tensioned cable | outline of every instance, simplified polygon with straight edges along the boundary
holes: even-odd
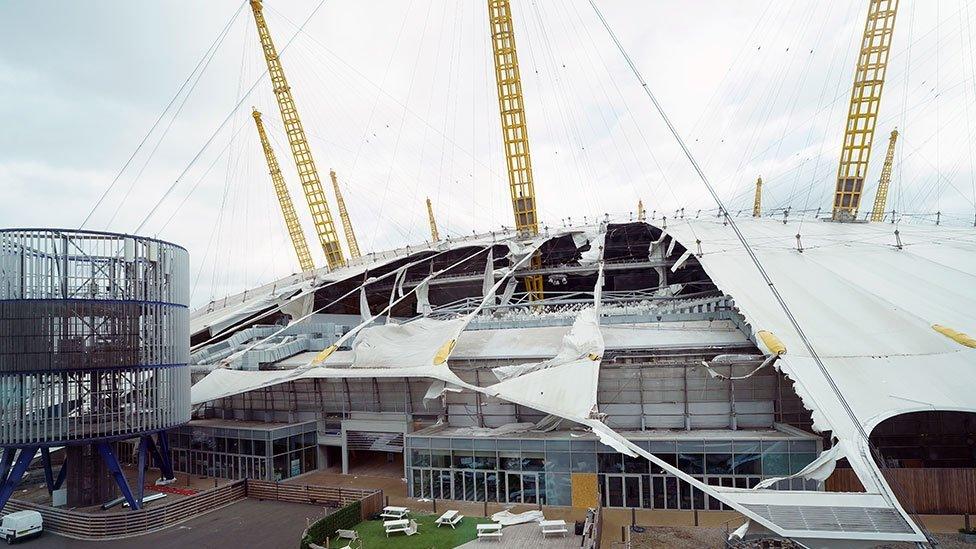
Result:
[[[79,227],[79,229],[84,228],[94,213],[115,185],[148,140],[172,106],[181,95],[197,72],[205,62],[209,64],[207,60],[219,47],[227,33],[247,2],[243,1],[223,28],[216,39],[206,51],[176,93],[163,110],[109,185],[99,198]]]
[[[209,147],[216,137],[228,123],[250,95],[264,79],[268,72],[265,68],[230,111],[176,179],[151,209],[133,232],[138,233],[145,225],[165,200]],[[327,0],[321,0],[301,24],[298,29],[278,52],[279,56],[283,55],[304,28],[324,4]]]
[[[814,347],[803,330],[788,304],[782,296],[733,218],[728,212],[719,196],[700,167],[661,105],[596,4],[594,0],[588,0],[591,6],[650,100],[708,191],[723,213],[725,220],[733,231],[791,324],[827,381],[853,423],[859,434],[870,444],[868,436],[849,403],[845,398]],[[881,495],[891,503],[887,493],[881,490]],[[877,483],[883,485],[881,479],[875,478]]]

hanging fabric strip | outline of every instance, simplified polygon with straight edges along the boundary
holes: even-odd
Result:
[[[500,299],[500,305],[507,305],[510,301],[518,285],[517,279],[511,278],[508,282],[506,286]]]
[[[361,317],[364,322],[371,318],[371,314],[369,308],[369,304],[366,295],[366,288],[364,284],[360,289],[360,296],[359,301],[360,313]]]
[[[483,298],[488,301],[492,301],[494,281],[494,264],[493,251],[489,248],[484,275],[482,293]]]

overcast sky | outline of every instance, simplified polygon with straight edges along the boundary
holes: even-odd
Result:
[[[84,228],[125,232],[139,231],[180,243],[190,250],[195,304],[284,276],[297,268],[251,119],[251,105],[261,109],[310,243],[316,241],[268,81],[249,6],[236,0],[48,2],[9,0],[0,4],[0,118],[0,226],[54,226]],[[429,239],[424,197],[432,198],[442,235],[491,230],[512,223],[502,152],[485,2],[471,0],[269,1],[265,10],[277,47],[284,51],[283,60],[324,184],[332,167],[338,174],[362,250],[370,252]],[[751,208],[752,184],[760,173],[766,182],[766,207],[829,208],[854,66],[868,1],[601,1],[597,3],[732,210]],[[629,216],[640,199],[656,213],[715,208],[585,0],[512,0],[541,218],[548,225],[600,215]],[[908,213],[943,212],[943,221],[973,224],[974,204],[972,128],[976,111],[973,54],[975,8],[960,0],[904,0],[901,5],[863,208],[870,209],[890,131],[897,125],[901,133],[889,206]],[[113,180],[161,114],[160,123],[113,186]],[[317,265],[325,264],[321,251],[312,245]],[[318,6],[302,32],[295,32]]]

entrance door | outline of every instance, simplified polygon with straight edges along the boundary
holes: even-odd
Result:
[[[606,500],[608,507],[616,507],[639,508],[643,507],[643,493],[642,486],[643,480],[640,475],[611,475],[607,474],[605,489],[607,495]]]

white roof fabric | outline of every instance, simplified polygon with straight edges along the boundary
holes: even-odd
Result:
[[[863,495],[737,489],[705,486],[637,447],[599,421],[594,414],[596,377],[600,363],[589,355],[601,355],[614,330],[630,330],[629,326],[592,329],[595,320],[580,314],[578,333],[599,342],[599,353],[574,356],[594,346],[568,337],[550,356],[562,357],[559,364],[538,364],[517,377],[483,388],[464,383],[443,364],[434,366],[431,358],[449,337],[461,333],[469,318],[453,321],[417,320],[401,326],[387,325],[363,330],[357,339],[351,368],[309,368],[286,372],[236,372],[218,369],[192,388],[194,404],[300,377],[424,377],[492,395],[590,426],[604,442],[629,455],[639,454],[722,500],[761,525],[785,535],[806,539],[923,540],[922,534],[900,507],[869,453],[863,435],[885,419],[908,411],[940,409],[976,412],[976,353],[931,329],[934,323],[973,335],[976,330],[976,231],[939,227],[899,226],[902,248],[896,247],[895,226],[879,224],[840,224],[809,220],[786,223],[771,219],[742,219],[736,222],[823,361],[826,373],[820,370],[730,228],[719,220],[670,220],[666,232],[692,251],[702,251],[695,256],[717,287],[731,295],[754,332],[762,329],[774,333],[788,348],[777,364],[795,383],[796,391],[813,414],[815,430],[831,430],[838,447],[806,473],[819,477],[829,468],[829,458],[847,457],[867,490]],[[838,528],[805,529],[786,526],[770,514],[778,507],[848,508],[871,514],[896,509],[905,522],[883,532],[851,532]],[[497,345],[497,333],[475,331],[463,333],[477,354]],[[541,393],[537,383],[523,383],[536,376],[547,388]],[[404,348],[415,339],[416,353]],[[799,233],[803,252],[796,248]],[[455,354],[468,346],[458,344]],[[492,288],[493,295],[505,277]]]
[[[842,448],[839,457],[847,457],[869,493],[880,493],[900,509],[870,454],[861,432],[868,433],[880,422],[895,415],[920,410],[976,411],[976,350],[967,348],[931,329],[937,323],[973,335],[976,328],[976,232],[966,229],[857,223],[834,223],[812,220],[785,223],[772,219],[737,219],[737,224],[824,363],[827,375],[820,370],[730,228],[719,220],[679,220],[668,225],[668,232],[693,251],[697,240],[701,241],[700,263],[716,285],[733,298],[753,330],[770,330],[788,347],[778,366],[794,380],[797,392],[813,414],[815,430],[830,430]],[[898,248],[894,230],[898,229],[903,248]],[[803,252],[797,249],[798,233]]]

